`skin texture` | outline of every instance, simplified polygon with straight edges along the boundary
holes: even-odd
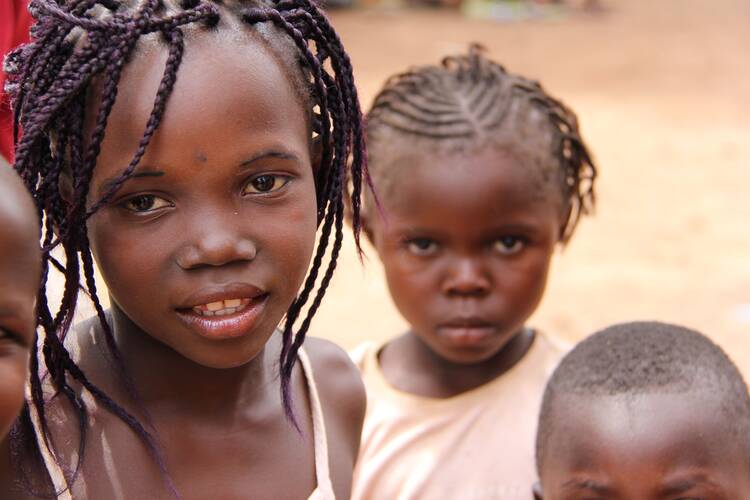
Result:
[[[23,401],[24,384],[27,380],[29,355],[34,336],[35,322],[35,302],[40,278],[39,225],[34,204],[19,177],[7,165],[0,169],[0,439],[6,434],[13,420],[20,411]]]
[[[541,484],[535,495],[538,500],[616,499],[621,500],[724,500],[750,498],[750,465],[744,453],[744,441],[732,435],[726,422],[721,420],[720,402],[715,395],[702,393],[664,394],[655,393],[630,396],[585,396],[563,395],[555,407],[555,426],[547,442],[548,454],[540,468]]]
[[[448,397],[476,387],[498,376],[516,363],[528,349],[534,336],[524,329],[524,323],[538,305],[544,292],[550,260],[559,238],[562,221],[561,197],[540,181],[538,172],[528,169],[515,157],[498,148],[486,147],[471,155],[444,155],[424,154],[404,155],[389,166],[393,171],[382,196],[384,218],[370,215],[366,221],[367,232],[383,263],[391,295],[398,309],[411,326],[411,331],[386,345],[379,356],[386,379],[397,388],[410,393],[434,397]]]
[[[298,364],[291,380],[299,434],[283,413],[277,369],[281,343],[275,330],[305,276],[316,235],[316,203],[307,117],[299,97],[278,59],[255,33],[242,26],[224,27],[218,31],[191,35],[162,123],[134,178],[126,182],[111,203],[91,218],[88,227],[92,250],[108,288],[113,306],[109,317],[119,349],[137,387],[142,405],[135,404],[128,396],[105,347],[103,333],[95,319],[80,325],[74,339],[81,369],[107,393],[144,422],[154,423],[168,471],[182,498],[305,499],[316,486],[311,416],[305,381]],[[75,498],[172,498],[156,465],[130,430],[115,416],[100,408],[92,417],[82,477],[73,487]],[[332,480],[338,498],[348,498],[365,405],[362,385],[344,352],[327,342],[313,339],[305,345],[314,369],[326,419]],[[125,71],[92,183],[89,203],[94,203],[101,189],[126,166],[145,126],[166,56],[165,49],[147,45]],[[198,334],[180,318],[186,306],[238,295],[227,284],[249,284],[263,292],[256,318],[237,333],[212,337]],[[70,409],[61,400],[50,409],[56,432],[77,436]],[[105,471],[110,461],[116,464],[116,479]]]

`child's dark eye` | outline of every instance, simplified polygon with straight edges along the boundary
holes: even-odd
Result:
[[[155,195],[137,195],[126,200],[120,205],[124,208],[133,212],[140,213],[149,212],[171,206],[169,202]]]
[[[8,330],[0,327],[0,342],[7,341],[24,346],[25,347],[28,345],[23,341],[21,337],[12,333]]]
[[[244,194],[255,193],[270,193],[282,188],[289,182],[289,177],[271,174],[263,174],[252,178],[244,190]]]
[[[505,236],[497,239],[494,243],[494,249],[502,255],[513,255],[521,251],[524,247],[526,243],[522,238],[515,236]]]
[[[407,246],[408,250],[412,253],[419,256],[427,256],[432,255],[437,252],[438,246],[436,242],[430,239],[426,238],[418,238],[407,241]]]

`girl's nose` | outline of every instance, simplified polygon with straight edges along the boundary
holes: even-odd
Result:
[[[238,262],[248,262],[254,260],[258,251],[254,242],[249,239],[236,234],[214,231],[212,232],[205,232],[193,243],[185,245],[177,254],[177,262],[180,267],[185,270],[208,266],[212,267],[221,266]]]
[[[443,292],[450,296],[475,296],[480,297],[486,295],[492,286],[489,278],[483,270],[483,267],[479,259],[469,258],[463,258],[455,262],[444,282],[443,287]]]

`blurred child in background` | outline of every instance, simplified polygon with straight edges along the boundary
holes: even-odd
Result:
[[[0,438],[3,448],[7,448],[4,438],[12,422],[20,412],[24,399],[24,386],[27,378],[29,355],[33,343],[35,324],[35,302],[39,285],[41,262],[38,239],[39,225],[36,209],[20,178],[8,167],[0,168]]]
[[[368,395],[368,407],[353,493],[355,500],[527,498],[534,479],[534,440],[536,421],[544,383],[563,353],[549,337],[525,324],[542,299],[551,258],[557,246],[570,238],[580,217],[592,207],[595,168],[579,131],[575,114],[534,82],[504,70],[474,47],[465,55],[446,58],[441,65],[416,68],[387,80],[366,119],[371,170],[379,202],[367,200],[364,229],[382,261],[393,301],[410,326],[408,332],[385,343],[362,345],[352,353],[362,372]]]
[[[689,499],[712,500],[747,499],[750,495],[750,397],[739,370],[721,349],[700,333],[678,326],[659,323],[640,322],[613,326],[593,335],[576,346],[563,360],[548,382],[540,415],[537,442],[537,459],[540,482],[535,491],[537,500],[581,500],[586,499],[653,500]]]

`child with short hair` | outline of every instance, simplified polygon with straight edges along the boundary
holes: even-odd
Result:
[[[13,421],[20,413],[24,399],[24,388],[27,380],[29,356],[33,342],[36,319],[35,310],[35,301],[39,285],[40,274],[39,225],[36,209],[24,185],[15,172],[7,167],[0,167],[0,441],[3,441]],[[7,449],[6,442],[1,449]]]
[[[20,495],[40,494],[59,498],[120,499],[206,498],[347,499],[365,405],[362,384],[346,353],[328,342],[312,339],[302,347],[305,334],[330,281],[342,241],[344,187],[350,177],[355,186],[351,201],[356,217],[364,168],[360,110],[348,57],[324,14],[309,0],[35,0],[33,42],[13,54],[8,62],[20,136],[14,162],[45,216],[43,271],[62,271],[66,287],[59,307],[47,302],[44,284],[39,293],[43,354],[32,356],[31,401],[19,423],[15,450],[32,450],[13,462],[22,465],[16,476],[27,483]],[[79,286],[90,295],[98,316],[72,328]],[[98,266],[111,299],[111,309],[105,312],[98,298],[94,261]],[[64,250],[65,262],[57,262],[49,252],[57,246]]]
[[[609,327],[591,336],[576,346],[562,361],[549,380],[540,414],[537,441],[537,461],[540,484],[535,487],[535,498],[547,500],[569,500],[593,498],[627,500],[669,500],[679,498],[709,500],[750,499],[750,395],[741,374],[722,349],[698,332],[680,326],[654,322],[634,322]]]
[[[410,326],[408,333],[379,345],[368,343],[352,353],[363,375],[368,395],[368,407],[353,494],[354,500],[529,498],[528,485],[534,481],[534,432],[543,386],[563,351],[549,337],[525,325],[543,296],[550,260],[558,244],[569,239],[581,214],[592,208],[595,169],[579,132],[575,114],[536,83],[505,71],[475,47],[467,55],[446,58],[440,66],[420,67],[389,79],[366,117],[370,168],[381,208],[369,197],[363,225],[382,262],[393,301]]]

